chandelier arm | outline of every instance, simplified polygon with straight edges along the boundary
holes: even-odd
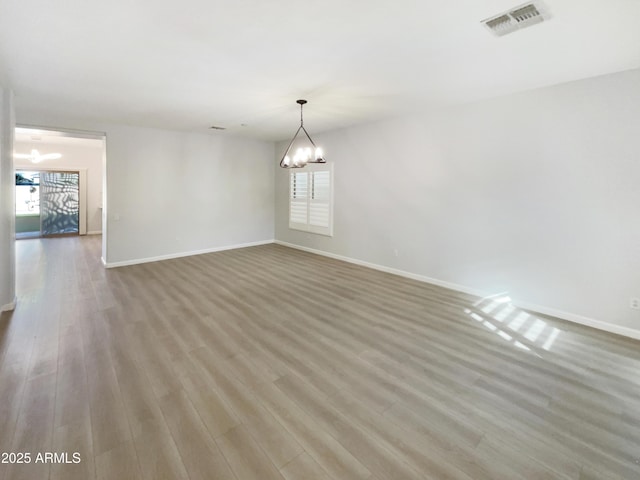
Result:
[[[298,134],[301,129],[305,130],[304,129],[302,125],[297,129],[297,130],[290,142],[281,160],[280,165],[282,167],[285,158],[288,154],[292,145],[297,137]],[[306,134],[306,129],[305,132]]]
[[[313,146],[315,148],[317,148],[315,144],[308,133],[304,127],[304,126],[300,125],[302,126],[300,127],[304,132],[306,136],[310,142]]]

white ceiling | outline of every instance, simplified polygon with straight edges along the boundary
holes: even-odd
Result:
[[[29,153],[31,149],[37,149],[41,154],[52,153],[56,146],[61,145],[68,145],[86,147],[100,149],[104,149],[103,139],[90,136],[77,132],[67,132],[17,127],[14,138],[15,142],[14,148],[17,153]]]
[[[493,37],[479,21],[520,4],[519,0],[350,0],[210,0],[99,1],[0,0],[0,85],[14,89],[18,113],[32,111],[56,112],[72,118],[206,132],[210,125],[225,126],[228,131],[276,141],[290,137],[298,126],[297,98],[306,98],[305,125],[313,133],[441,105],[482,99],[609,73],[640,67],[640,0],[544,0],[551,20],[503,37]]]

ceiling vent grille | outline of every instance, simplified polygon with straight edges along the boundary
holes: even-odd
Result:
[[[539,1],[535,1],[537,2],[524,4],[484,20],[482,22],[491,32],[497,36],[502,36],[507,34],[522,29],[549,19],[547,12]]]

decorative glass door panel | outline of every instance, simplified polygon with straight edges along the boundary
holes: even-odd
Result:
[[[41,236],[79,233],[79,172],[52,172],[42,171],[40,175],[40,202],[41,224]]]

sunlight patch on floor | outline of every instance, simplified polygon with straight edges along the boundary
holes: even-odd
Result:
[[[475,302],[472,307],[464,310],[468,316],[499,336],[505,341],[511,343],[518,348],[528,351],[539,349],[550,351],[562,331],[557,328],[553,327],[543,320],[517,307],[512,301],[511,297],[506,292],[482,298]],[[504,330],[509,328],[510,332]]]

